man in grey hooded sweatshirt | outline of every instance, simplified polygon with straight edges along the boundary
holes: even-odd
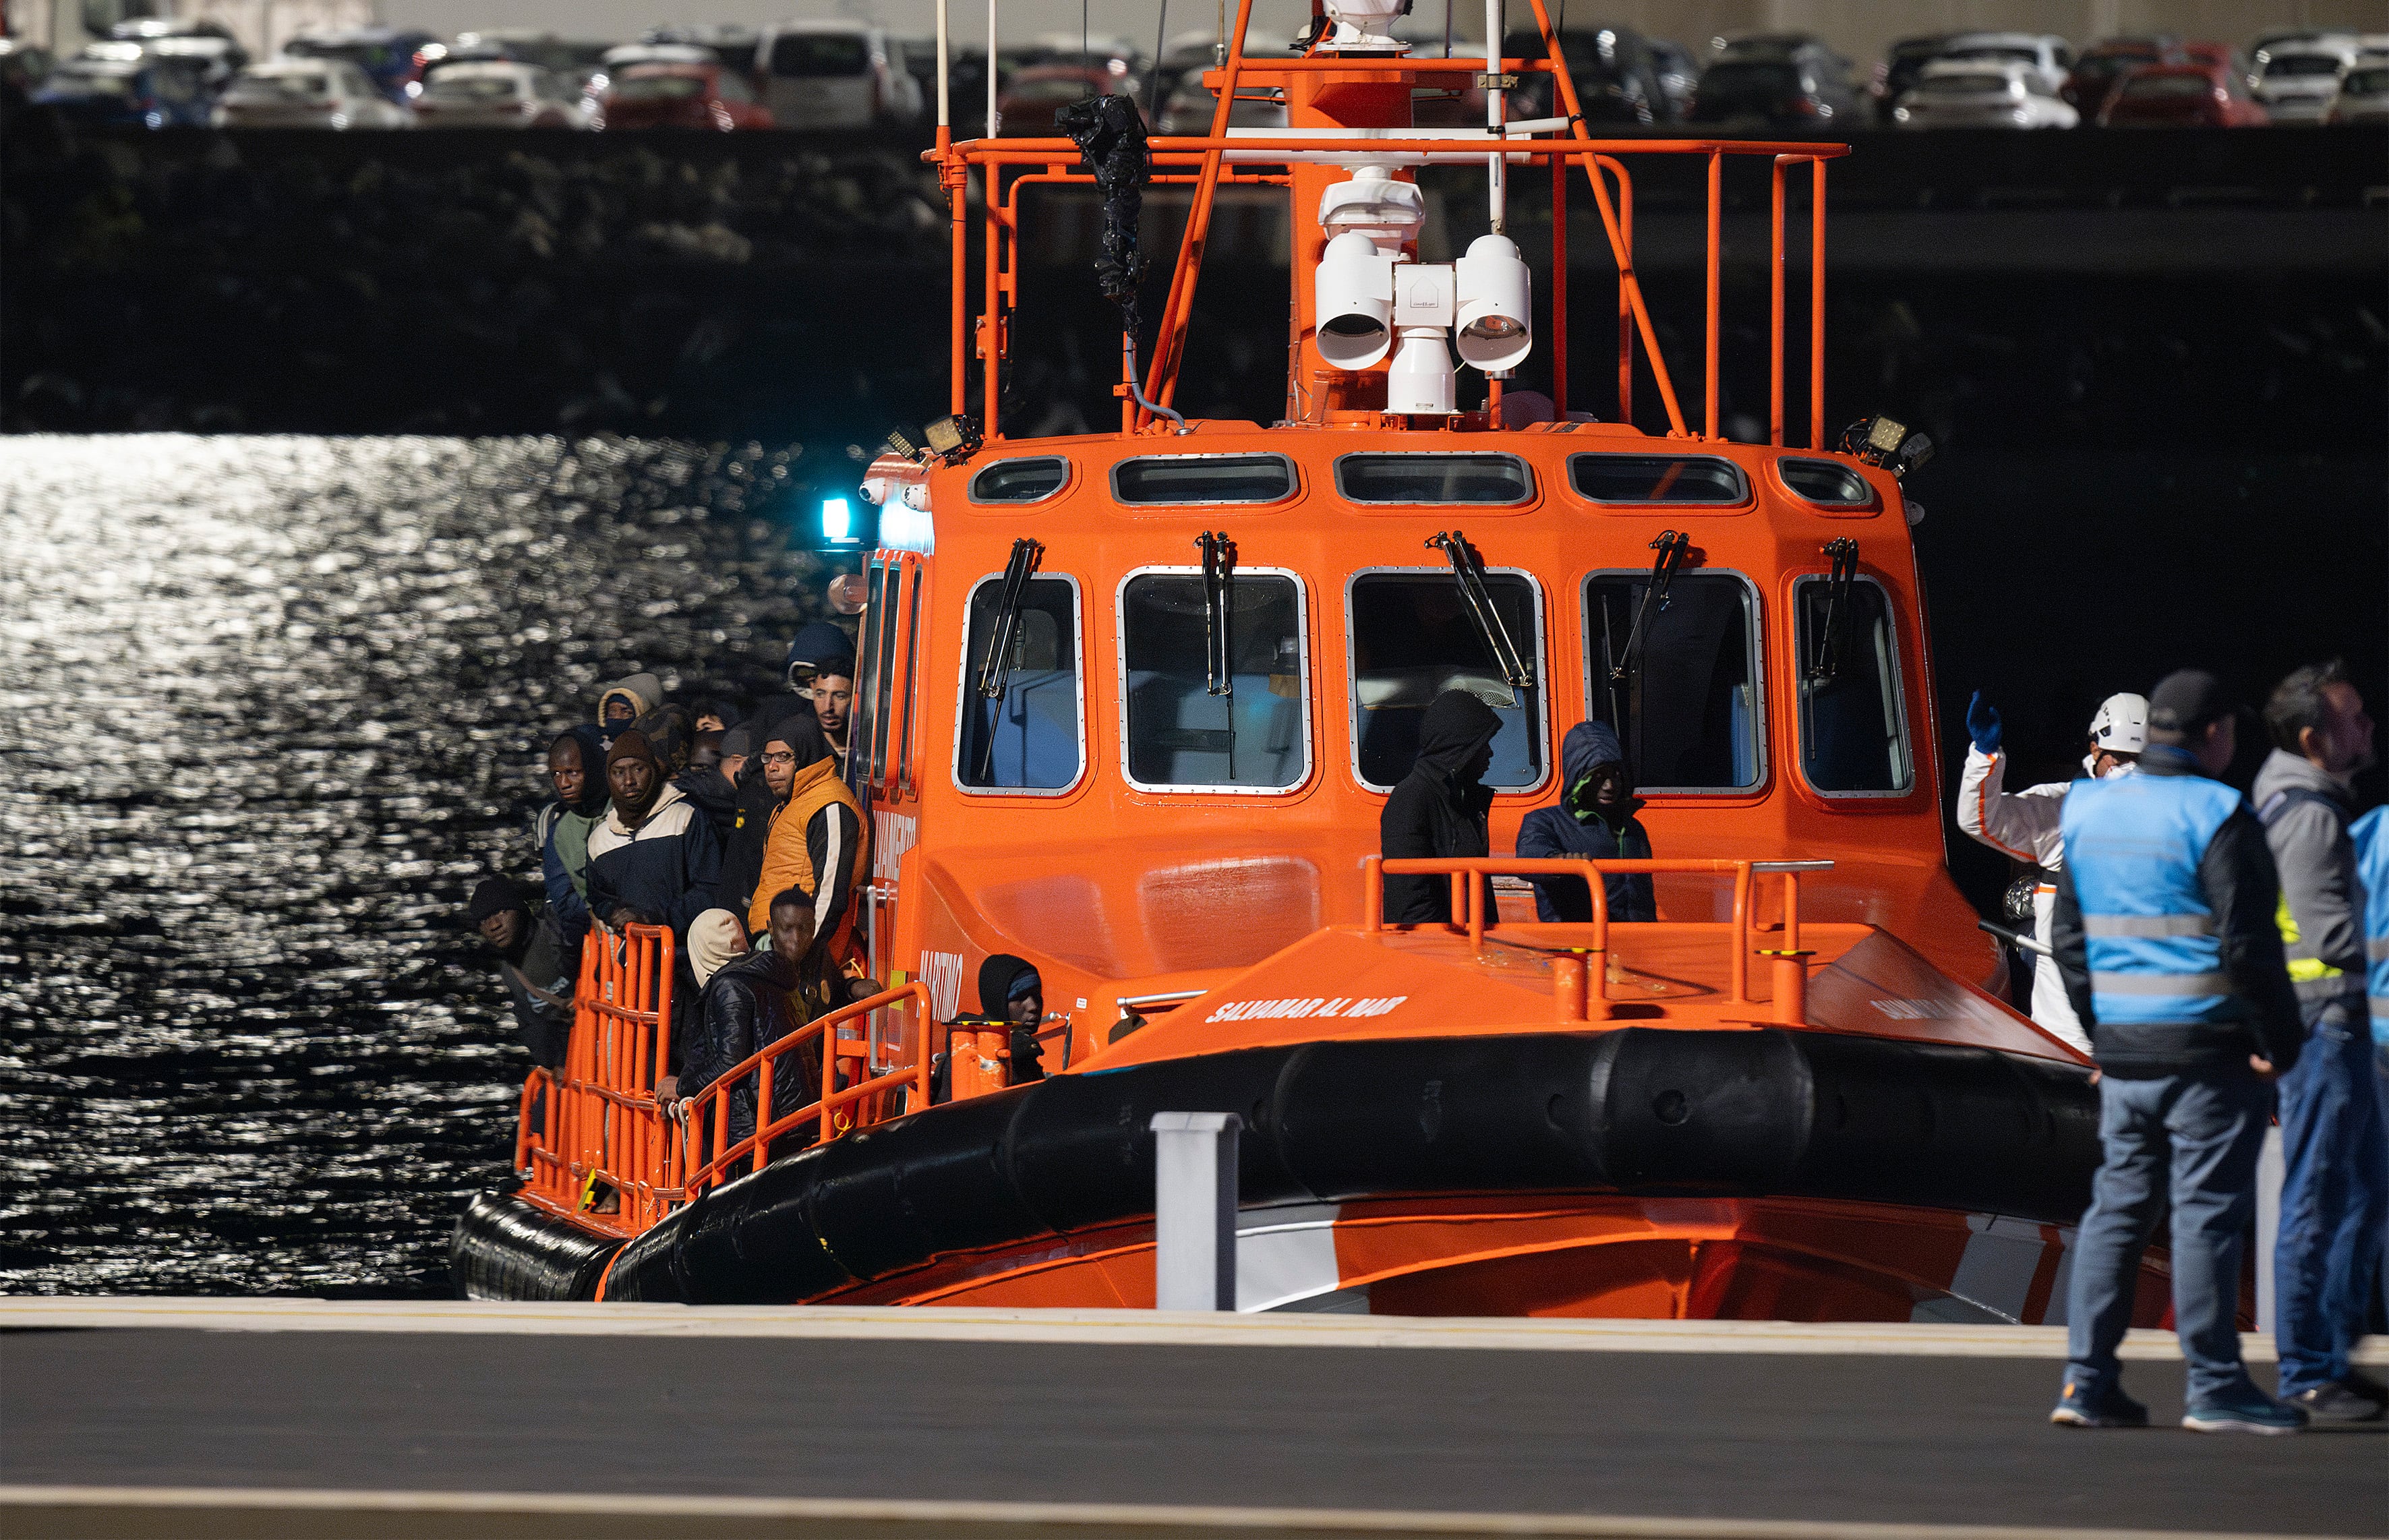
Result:
[[[2281,882],[2280,933],[2306,1036],[2304,1052],[2278,1082],[2284,1176],[2275,1263],[2280,1395],[2320,1422],[2371,1420],[2383,1415],[2384,1389],[2352,1368],[2349,1353],[2364,1330],[2389,1193],[2384,1191],[2384,1132],[2380,1101],[2372,1087],[2365,981],[2364,896],[2348,827],[2356,811],[2351,777],[2373,762],[2373,725],[2341,662],[2300,668],[2281,681],[2267,704],[2265,720],[2276,745],[2258,772],[2253,796]]]

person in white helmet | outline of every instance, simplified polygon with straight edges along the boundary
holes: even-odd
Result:
[[[2007,758],[2001,748],[2002,726],[1999,712],[1977,691],[1970,700],[1966,721],[1972,742],[1957,795],[1957,821],[1964,834],[2014,859],[2052,874],[2063,862],[2060,813],[2070,783],[2043,783],[2012,794],[2002,789]],[[2034,936],[2044,950],[2035,955],[2030,1014],[2036,1024],[2088,1055],[2091,1047],[2069,1001],[2053,959],[2049,954],[2055,889],[2046,876],[2033,888]],[[2142,695],[2119,692],[2102,703],[2091,724],[2083,770],[2093,780],[2131,771],[2144,745],[2149,705]]]

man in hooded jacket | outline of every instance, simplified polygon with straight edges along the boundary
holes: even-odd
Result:
[[[1491,744],[1501,726],[1500,717],[1479,698],[1464,691],[1447,691],[1431,701],[1423,714],[1417,758],[1411,772],[1392,791],[1381,815],[1381,853],[1387,859],[1482,858],[1489,855],[1488,821],[1493,794],[1480,781],[1491,762]],[[1451,885],[1446,876],[1387,876],[1384,879],[1386,921],[1401,923],[1452,923]],[[1497,920],[1490,880],[1485,879],[1482,904],[1487,925]]]
[[[839,774],[839,766],[816,720],[793,717],[783,723],[766,747],[767,765],[786,747],[793,770],[786,798],[773,816],[755,901],[748,915],[749,927],[760,934],[770,922],[762,897],[793,886],[812,896],[823,952],[837,965],[855,958],[853,895],[868,873],[869,832],[858,802]]]
[[[616,735],[663,704],[663,690],[660,680],[651,672],[639,672],[606,686],[599,698],[595,721],[605,748],[609,749]]]
[[[1621,743],[1609,724],[1590,720],[1578,723],[1565,737],[1562,749],[1563,792],[1560,807],[1533,809],[1523,821],[1516,849],[1523,859],[1652,859],[1652,844],[1635,814],[1644,804],[1628,783]],[[1580,877],[1534,878],[1539,921],[1588,923],[1592,919],[1590,891]],[[1622,873],[1604,878],[1609,915],[1612,922],[1644,922],[1656,920],[1653,882],[1648,874]]]

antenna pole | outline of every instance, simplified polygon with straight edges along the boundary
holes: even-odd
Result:
[[[1502,0],[1486,0],[1486,93],[1488,131],[1498,139],[1501,135],[1505,115],[1505,94],[1501,84],[1502,63]],[[1498,148],[1488,159],[1489,228],[1493,235],[1504,235],[1506,223],[1506,158]]]
[[[998,135],[999,128],[997,107],[998,94],[997,0],[988,0],[988,36],[986,69],[987,74],[986,92],[987,107],[983,136],[991,139]],[[992,192],[992,172],[990,172],[990,202]]]
[[[949,0],[938,0],[936,22],[938,95],[937,126],[943,135],[951,129],[950,89]],[[940,148],[945,142],[941,136]]]

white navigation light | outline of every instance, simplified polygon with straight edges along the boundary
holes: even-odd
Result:
[[[824,499],[821,506],[821,530],[824,540],[832,543],[845,543],[851,540],[852,515],[850,501],[842,496]]]
[[[1385,358],[1392,347],[1393,256],[1380,252],[1366,235],[1354,233],[1336,235],[1328,242],[1314,274],[1316,343],[1322,361],[1337,370],[1355,371],[1369,369]]]
[[[1332,238],[1348,233],[1365,235],[1390,256],[1416,240],[1424,222],[1424,195],[1416,183],[1396,180],[1383,165],[1361,166],[1351,179],[1328,185],[1322,191],[1318,218],[1322,230]]]
[[[1476,238],[1457,263],[1458,347],[1463,363],[1488,372],[1514,369],[1531,351],[1531,277],[1514,243],[1502,235],[1489,235]]]
[[[1406,414],[1448,414],[1456,410],[1455,375],[1441,326],[1402,327],[1400,347],[1388,372],[1386,412]]]

